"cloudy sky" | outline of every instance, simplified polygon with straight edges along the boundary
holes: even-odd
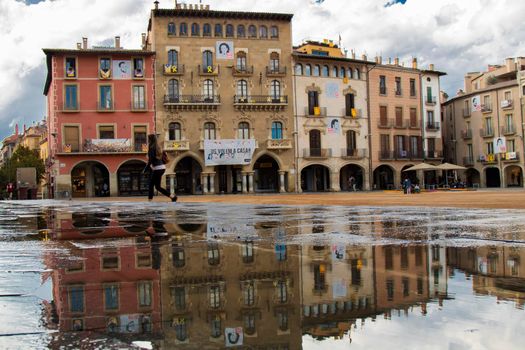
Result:
[[[525,10],[525,1],[521,0],[323,0],[209,0],[203,2],[218,10],[275,11],[295,14],[293,22],[294,45],[305,39],[342,38],[343,47],[360,55],[365,52],[371,60],[377,54],[385,58],[398,56],[407,63],[415,56],[424,67],[433,62],[438,69],[449,73],[442,80],[442,87],[451,96],[462,86],[464,72],[484,69],[488,63],[501,63],[505,57],[525,55],[525,21],[521,18]],[[146,31],[149,13],[154,1],[131,0],[0,0],[0,66],[4,67],[0,79],[0,140],[12,131],[15,123],[28,124],[42,119],[45,114],[45,99],[42,93],[46,70],[42,47],[71,48],[85,36],[89,38],[91,44],[108,44],[115,35],[120,35],[125,48],[136,48],[140,46],[140,33]],[[174,7],[174,0],[160,0],[160,8]]]

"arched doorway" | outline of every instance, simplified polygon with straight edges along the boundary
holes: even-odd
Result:
[[[401,171],[401,180],[402,182],[405,178],[409,178],[412,184],[419,184],[419,180],[417,176],[417,172],[413,170],[411,171],[404,171],[404,170],[409,168],[413,166],[414,165],[407,165],[403,167]]]
[[[279,166],[275,159],[268,155],[262,155],[254,164],[254,172],[255,192],[278,192],[279,188]]]
[[[364,184],[364,180],[363,169],[359,166],[355,164],[348,164],[341,168],[340,173],[340,187],[342,191],[352,191],[350,184],[350,178],[353,177],[356,185],[356,189],[363,190]]]
[[[480,175],[479,171],[473,168],[470,168],[465,171],[465,177],[466,186],[468,187],[472,187],[476,186],[479,187],[481,181],[480,180]]]
[[[93,161],[86,161],[78,164],[71,170],[72,197],[76,198],[89,197],[105,197],[110,195],[109,180],[109,173],[107,169],[103,164]]]
[[[500,172],[498,168],[493,167],[485,168],[486,186],[488,188],[496,188],[501,186],[500,176]]]
[[[176,179],[176,184],[175,186],[177,194],[198,194],[202,193],[201,176],[202,168],[198,161],[192,157],[186,156],[179,161],[175,167]],[[169,179],[168,176],[166,180],[168,189],[169,190],[170,186]]]
[[[319,164],[315,164],[305,167],[301,172],[301,185],[302,191],[309,192],[320,192],[329,191],[330,187],[330,172],[328,167]]]
[[[374,180],[374,189],[393,189],[396,187],[394,181],[394,171],[390,166],[386,165],[380,165],[375,169],[373,174]]]
[[[522,183],[523,175],[521,167],[514,165],[510,165],[512,166],[508,166],[505,170],[505,180],[507,187],[523,187],[523,181]]]
[[[121,165],[118,170],[117,173],[118,190],[119,196],[145,196],[148,194],[149,176],[150,172],[143,173],[143,170],[146,165],[145,161],[135,160],[130,160]]]

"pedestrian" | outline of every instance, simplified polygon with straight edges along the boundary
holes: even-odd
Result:
[[[177,202],[177,197],[175,194],[171,195],[167,190],[161,187],[161,179],[166,169],[165,163],[167,163],[163,156],[163,151],[158,143],[157,138],[155,134],[149,134],[148,137],[148,163],[144,169],[144,172],[150,170],[149,186],[148,199],[150,202],[153,198],[154,192],[154,188],[156,189],[164,195],[170,198],[172,202]]]
[[[350,189],[354,191],[355,193],[356,191],[356,181],[353,175],[351,175],[349,179],[349,185]]]
[[[403,185],[404,193],[406,194],[410,194],[411,192],[411,188],[412,186],[411,181],[408,177],[404,179]]]

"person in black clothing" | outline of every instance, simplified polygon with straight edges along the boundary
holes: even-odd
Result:
[[[157,138],[155,134],[149,134],[148,137],[148,163],[143,171],[151,170],[149,185],[148,201],[151,201],[153,197],[154,193],[154,188],[166,196],[170,198],[172,202],[177,202],[177,195],[172,195],[165,189],[161,187],[161,179],[166,169],[166,167],[162,159],[162,150],[157,141]]]

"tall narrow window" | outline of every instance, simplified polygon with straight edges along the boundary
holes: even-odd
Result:
[[[401,107],[395,107],[395,123],[396,127],[403,127],[403,108]]]
[[[270,93],[271,97],[274,102],[279,101],[280,101],[281,91],[280,83],[278,80],[274,80],[271,82],[271,86]]]
[[[321,72],[321,76],[326,77],[330,76],[329,75],[329,69],[327,65],[323,65],[322,68]]]
[[[77,110],[78,108],[78,89],[77,85],[65,85],[65,90],[64,109],[67,110]]]
[[[242,244],[242,254],[243,262],[246,263],[252,263],[254,260],[254,243],[251,241],[247,241]],[[248,124],[246,122],[246,128],[248,128]],[[241,126],[239,126],[239,129],[241,129]],[[245,137],[240,137],[243,138]]]
[[[100,86],[99,87],[99,109],[104,110],[109,110],[113,109],[112,90],[111,86],[109,85],[102,85]]]
[[[333,67],[332,70],[332,77],[338,77],[338,69],[337,67]]]
[[[311,76],[312,74],[312,69],[310,64],[306,64],[305,67],[305,76]]]
[[[288,299],[287,286],[287,285],[286,281],[282,280],[281,280],[277,282],[277,287],[276,285],[277,291],[277,297],[279,302],[282,303],[286,303]]]
[[[346,71],[344,67],[342,67],[341,66],[339,75],[341,78],[345,78],[346,76]]]
[[[177,141],[181,140],[181,124],[178,122],[173,122],[169,124],[168,132],[169,140],[173,140]]]
[[[487,117],[486,119],[485,117],[485,134],[488,135],[492,135],[493,133],[492,123],[492,119],[491,117]]]
[[[271,34],[271,38],[278,38],[279,36],[279,31],[277,26],[271,26],[271,30],[270,28]]]
[[[347,143],[347,155],[351,156],[354,155],[355,155],[357,140],[357,136],[355,131],[353,130],[349,130],[346,135]]]
[[[222,24],[215,24],[215,29],[214,36],[217,37],[222,37],[223,35],[222,30],[223,32],[223,28]]]
[[[211,122],[206,122],[204,125],[204,139],[212,140],[216,139],[216,133],[215,124]],[[217,259],[218,257],[218,247],[210,245],[209,244],[208,251],[208,258],[210,259],[210,247],[212,247],[217,248],[212,251],[212,252],[217,254]],[[214,259],[216,255],[211,255]]]
[[[187,24],[183,22],[183,23],[180,24],[179,33],[180,36],[187,36],[188,34]]]
[[[279,71],[279,54],[276,52],[272,52],[270,55],[270,71],[273,73],[278,73]]]
[[[356,111],[355,110],[355,98],[354,94],[346,94],[345,97],[345,115],[347,116],[356,117],[357,115]]]
[[[310,156],[321,156],[321,134],[319,130],[315,129],[314,130],[310,130],[309,135]]]
[[[246,71],[247,66],[247,62],[245,61],[247,60],[246,53],[243,51],[238,51],[236,55],[236,68],[237,70],[242,72]]]
[[[240,38],[244,38],[246,35],[245,30],[245,26],[243,25],[238,25],[237,28],[237,37]]]
[[[193,23],[191,26],[191,35],[194,36],[200,36],[200,27],[198,23]]]
[[[320,76],[320,66],[318,65],[314,65],[313,67],[313,71],[312,75],[315,76]]]
[[[214,96],[214,92],[213,81],[209,79],[205,79],[203,83],[203,95],[206,100],[213,100]]]
[[[347,72],[347,76],[349,79],[353,79],[354,77],[353,70],[350,66],[350,68],[348,68]]]
[[[182,311],[186,309],[186,301],[185,288],[183,287],[175,287],[173,291],[173,296],[175,300],[175,309],[179,311]]]
[[[179,98],[179,84],[177,79],[170,79],[168,82],[168,96],[169,102],[173,103],[178,102]]]
[[[282,127],[282,123],[277,121],[278,122],[272,122],[272,129],[271,127],[272,133],[272,139],[277,140],[282,139],[283,137]]]
[[[415,97],[416,95],[416,83],[415,79],[410,79],[410,95],[411,97]]]
[[[238,138],[241,139],[248,139],[250,138],[250,134],[249,125],[247,122],[240,122],[238,126]]]
[[[112,285],[105,285],[104,288],[104,302],[105,310],[117,310],[119,307],[119,290],[118,285],[114,284],[110,284]]]
[[[65,76],[68,78],[76,78],[77,76],[76,58],[74,57],[67,57],[65,60]]]
[[[355,71],[355,79],[360,80],[361,78],[361,73],[359,68],[356,68]]]
[[[318,115],[319,99],[319,95],[317,91],[308,91],[308,115]]]
[[[203,66],[202,69],[204,73],[208,73],[213,72],[213,54],[211,51],[207,50],[203,52],[202,57]]]
[[[133,109],[138,110],[142,110],[146,109],[145,92],[145,86],[141,85],[136,85],[138,86],[133,86]]]
[[[418,127],[417,114],[417,109],[415,108],[410,108],[410,126],[411,128],[415,128]]]
[[[383,95],[386,95],[386,76],[380,75],[379,78],[379,93]]]
[[[226,27],[226,37],[233,37],[234,35],[234,26],[231,24],[227,24]]]
[[[168,53],[168,60],[167,64],[171,67],[178,67],[178,51],[176,50],[169,50]]]
[[[238,98],[246,98],[248,95],[248,85],[246,80],[242,79],[237,82],[237,91],[236,93]]]
[[[209,23],[205,23],[203,26],[203,36],[210,37],[211,35],[211,25]]]
[[[168,35],[175,35],[176,33],[176,28],[175,23],[171,22],[169,23],[168,24],[167,29]]]
[[[427,102],[429,103],[433,103],[435,102],[432,95],[432,87],[428,86],[427,89]]]
[[[139,282],[138,284],[139,306],[142,307],[150,307],[152,304],[152,286],[151,282]]]
[[[254,305],[255,301],[255,286],[252,280],[249,282],[245,283],[243,293],[244,305],[246,306],[250,306]]]
[[[217,338],[221,336],[222,334],[222,329],[221,320],[218,316],[217,318],[213,318],[211,321],[211,335],[213,338]]]
[[[220,286],[211,286],[210,289],[210,307],[213,308],[219,308],[220,306]]]
[[[256,38],[257,36],[257,29],[255,25],[250,25],[248,28],[248,36],[251,38]]]
[[[185,253],[184,246],[180,244],[176,243],[175,243],[173,244],[172,245],[172,252],[173,266],[177,268],[181,268],[185,266]],[[180,124],[178,123],[174,123],[173,127],[174,131],[174,138],[175,140],[179,140],[181,139],[180,135],[177,135],[177,126],[179,131],[180,129]],[[171,129],[171,124],[170,127]]]
[[[69,287],[69,311],[75,313],[85,312],[84,311],[84,287],[82,286],[73,286]]]
[[[410,150],[411,154],[415,156],[419,156],[420,154],[419,148],[420,142],[420,137],[418,136],[410,136]]]
[[[99,68],[100,70],[99,75],[101,79],[107,79],[111,78],[111,59],[106,57],[104,57],[99,59]]]
[[[69,148],[71,152],[79,152],[80,150],[80,143],[79,138],[80,136],[79,131],[79,127],[77,126],[64,126],[64,145]]]
[[[143,78],[144,76],[144,59],[142,58],[134,58],[133,61],[133,77],[136,78]]]
[[[133,129],[133,134],[134,150],[138,152],[139,152],[143,151],[145,146],[147,146],[147,126],[134,126]]]
[[[401,78],[399,77],[395,77],[395,94],[399,96],[400,95],[402,94],[401,85]]]
[[[264,39],[268,38],[268,30],[266,26],[263,25],[259,27],[259,37]]]
[[[303,75],[303,66],[300,64],[296,64],[294,69],[295,75]]]
[[[387,110],[387,106],[380,106],[380,121],[379,121],[381,126],[388,126],[388,119]]]

